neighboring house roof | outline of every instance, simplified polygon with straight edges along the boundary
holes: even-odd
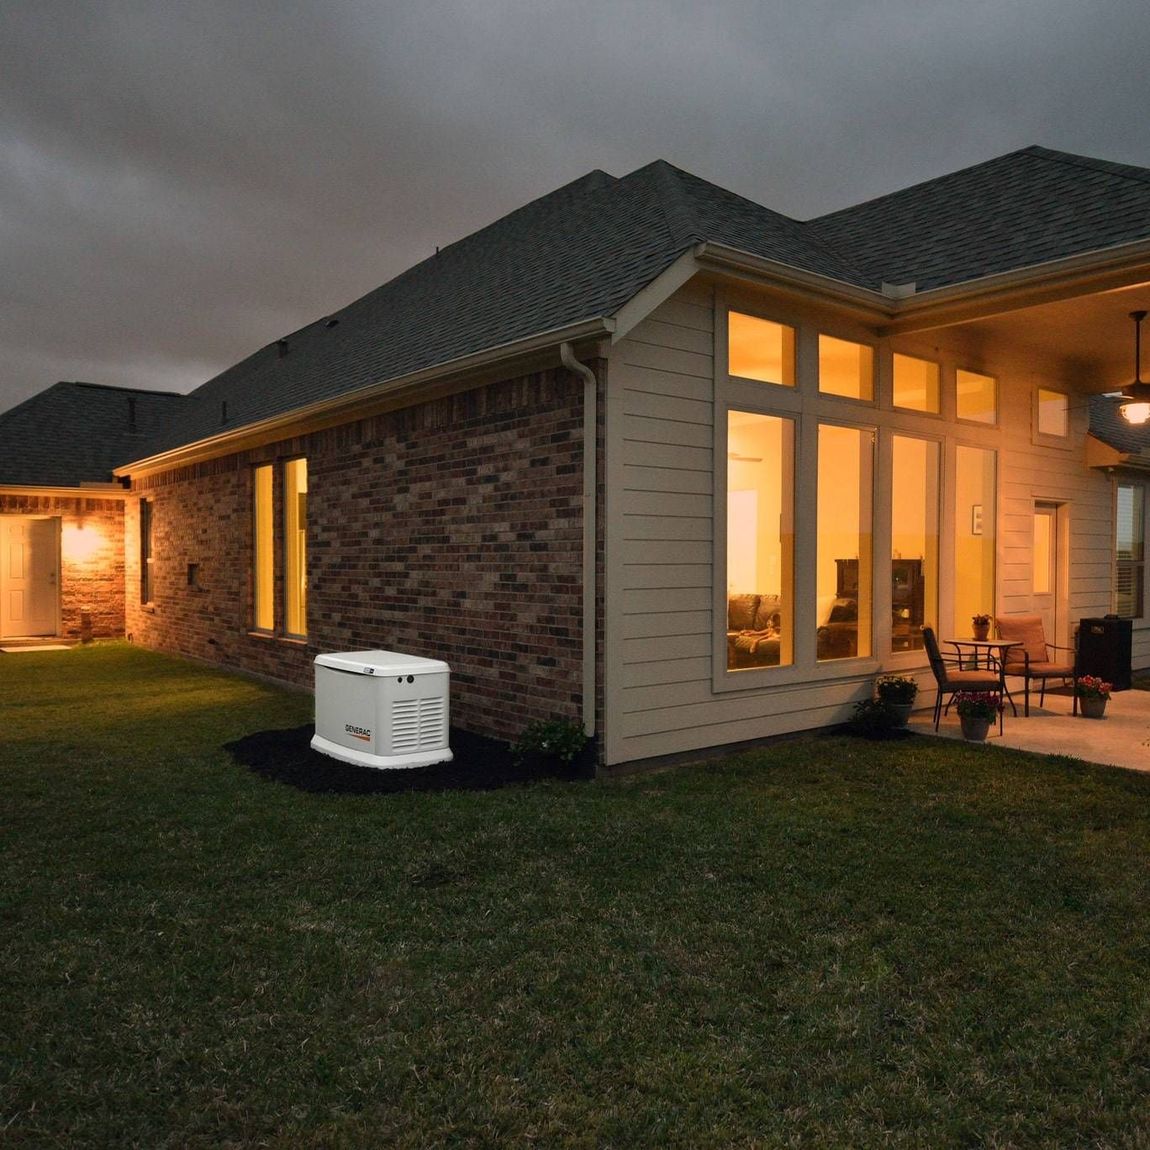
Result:
[[[359,300],[268,346],[210,380],[172,409],[169,423],[118,460],[123,465],[516,342],[614,315],[682,255],[702,242],[736,250],[852,287],[880,291],[883,284],[916,284],[919,292],[1150,238],[1150,171],[1031,147],[808,222],[796,221],[658,160],[619,179],[595,170],[435,254]]]
[[[83,483],[112,481],[112,468],[139,453],[140,445],[158,429],[184,397],[176,394],[78,382],[59,382],[0,415],[0,485],[76,487]]]
[[[1131,425],[1120,414],[1121,399],[1110,396],[1092,396],[1090,400],[1089,432],[1098,440],[1124,455],[1137,455],[1144,451],[1150,452],[1150,423],[1139,425]]]

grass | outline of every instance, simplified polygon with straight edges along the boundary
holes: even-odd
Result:
[[[812,1146],[1150,1147],[1150,776],[923,738],[896,745],[814,737],[704,767],[588,784],[549,783],[485,793],[319,798],[266,782],[237,767],[220,747],[240,734],[307,721],[310,699],[119,644],[0,658],[3,948],[0,952],[0,1145],[45,1147]]]

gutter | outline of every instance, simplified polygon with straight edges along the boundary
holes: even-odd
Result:
[[[582,567],[583,605],[582,618],[583,684],[582,699],[583,729],[588,738],[593,737],[596,731],[597,588],[596,583],[597,551],[597,435],[598,429],[597,380],[593,371],[575,358],[571,343],[564,341],[559,346],[560,359],[564,367],[584,379],[583,428],[583,484],[582,505],[583,517]]]
[[[67,486],[0,484],[0,496],[7,495],[37,497],[57,497],[125,500],[128,494],[124,486],[118,483],[103,484],[94,482],[76,486]]]
[[[614,319],[597,317],[495,346],[401,376],[385,380],[340,395],[259,420],[150,456],[141,458],[112,470],[117,477],[138,477],[246,449],[286,437],[292,437],[374,414],[373,403],[385,410],[410,393],[437,383],[459,382],[467,376],[516,357],[545,353],[553,355],[556,344],[607,337],[614,331]]]

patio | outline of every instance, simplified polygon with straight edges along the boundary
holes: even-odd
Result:
[[[1030,718],[1023,717],[1021,684],[1011,683],[1020,713],[1015,717],[1008,703],[1005,714],[1004,733],[1001,737],[994,726],[987,742],[1036,753],[1066,755],[1092,763],[1150,771],[1150,692],[1143,690],[1116,691],[1110,699],[1104,720],[1089,720],[1072,714],[1073,699],[1067,688],[1048,691],[1043,706],[1037,705],[1037,690],[1031,693]],[[962,740],[958,715],[952,707],[949,715],[943,716],[937,736]],[[914,712],[909,725],[917,733],[934,735],[931,711],[926,709]]]

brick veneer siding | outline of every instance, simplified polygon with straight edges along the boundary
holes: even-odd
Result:
[[[134,494],[153,500],[154,606],[142,606],[131,590],[139,586],[137,548],[128,548],[128,630],[138,642],[310,686],[313,657],[320,652],[372,648],[392,649],[444,659],[452,665],[452,721],[463,728],[511,739],[531,718],[579,717],[581,700],[582,380],[561,369],[497,383],[215,461],[147,478],[135,485]],[[252,466],[298,456],[308,460],[308,637],[306,643],[251,634]],[[282,626],[281,469],[276,467],[276,626]],[[138,500],[132,499],[127,513],[129,540],[138,532]],[[188,564],[198,564],[198,587],[188,586]]]
[[[82,638],[81,615],[87,613],[90,617],[92,638],[123,637],[125,624],[124,569],[125,564],[123,500],[97,498],[0,493],[0,514],[59,518],[61,527],[60,604],[60,636],[72,638]]]

